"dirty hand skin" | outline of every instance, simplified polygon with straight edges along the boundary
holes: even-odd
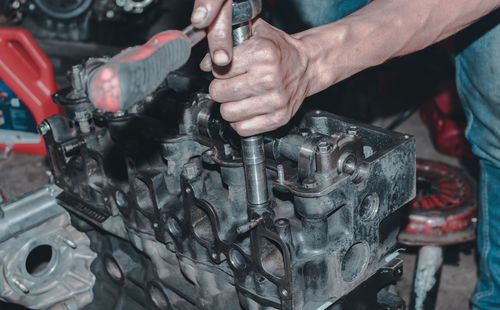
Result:
[[[232,38],[232,0],[195,0],[193,11],[191,18],[191,22],[194,27],[201,29],[207,28],[207,36],[211,58],[216,65],[223,66],[227,65],[231,62],[233,53]]]
[[[391,58],[404,55],[422,49],[451,35],[466,27],[479,18],[500,7],[500,0],[375,0],[368,5],[347,17],[335,22],[292,35],[288,35],[258,19],[253,25],[254,35],[251,39],[229,52],[230,34],[209,36],[210,52],[200,65],[204,71],[213,71],[215,78],[210,87],[210,93],[215,100],[221,103],[221,114],[241,136],[248,136],[272,130],[286,123],[296,113],[304,98],[322,90],[369,67],[381,64]],[[215,0],[196,0],[193,17],[200,5],[208,8],[205,17],[206,26],[210,24],[209,33],[215,29],[228,29],[217,24],[227,19],[224,10],[229,1]],[[211,64],[221,65],[216,51],[222,49],[228,53],[229,59],[234,58],[226,74],[217,73]],[[213,10],[220,10],[218,15]]]
[[[261,19],[257,19],[253,25],[253,38],[234,49],[233,62],[224,74],[213,71],[215,78],[212,82],[209,89],[211,97],[216,101],[221,103],[221,114],[241,136],[249,136],[265,131],[273,130],[285,125],[296,112],[304,99],[309,93],[306,75],[307,63],[306,55],[298,40],[273,27]],[[206,56],[200,65],[202,70],[207,71],[213,70],[210,57]]]

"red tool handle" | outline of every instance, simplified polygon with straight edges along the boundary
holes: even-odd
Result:
[[[96,71],[90,78],[88,84],[88,93],[90,101],[97,107],[105,111],[115,112],[120,110],[124,110],[143,99],[157,88],[170,72],[179,68],[186,63],[190,56],[191,48],[191,42],[187,35],[180,31],[175,30],[162,32],[156,35],[143,45],[125,49]]]

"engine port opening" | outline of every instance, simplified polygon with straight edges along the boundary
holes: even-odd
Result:
[[[210,219],[206,211],[201,208],[197,206],[193,206],[191,209],[191,219],[193,231],[198,238],[208,242],[214,242],[215,238]]]
[[[264,270],[271,275],[278,278],[285,278],[285,266],[283,254],[280,246],[274,241],[268,238],[263,237],[259,239],[260,256],[261,264]]]
[[[365,243],[359,242],[352,245],[346,253],[342,261],[341,270],[342,278],[347,282],[352,282],[356,280],[364,271],[366,269],[369,257],[369,247]]]
[[[229,258],[231,263],[236,269],[243,270],[247,268],[247,264],[246,259],[240,251],[233,248],[233,249],[230,250],[229,254]]]
[[[26,264],[25,262],[26,269],[29,274],[33,276],[38,276],[40,275],[49,269],[49,265],[53,259],[53,250],[52,246],[48,245],[39,245],[30,251],[26,259]]]
[[[378,194],[374,192],[374,193],[369,194],[364,198],[359,207],[358,210],[359,217],[363,220],[366,221],[372,220],[376,215],[378,213],[380,201]]]

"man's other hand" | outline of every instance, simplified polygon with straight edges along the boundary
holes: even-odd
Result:
[[[285,125],[297,111],[304,99],[308,94],[309,86],[308,77],[306,76],[308,61],[301,41],[273,27],[261,19],[257,19],[253,25],[253,37],[234,49],[233,61],[227,72],[223,74],[213,70],[211,59],[207,55],[200,65],[203,71],[212,71],[215,77],[210,86],[210,94],[214,100],[221,103],[221,114],[241,136],[249,136],[273,130]]]

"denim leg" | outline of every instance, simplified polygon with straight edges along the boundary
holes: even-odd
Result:
[[[372,0],[276,0],[276,7],[274,25],[290,33],[298,32],[313,27],[315,27],[335,21],[352,13],[369,3]]]
[[[301,0],[292,0],[297,10],[299,11],[303,21],[310,26],[313,27],[319,26],[337,20],[350,14],[359,9],[370,2],[370,0],[309,0],[305,1]]]
[[[498,11],[493,13],[475,25],[457,36],[461,42],[465,42],[464,49],[456,58],[457,68],[457,84],[461,100],[467,117],[468,125],[466,129],[466,136],[472,144],[474,153],[480,158],[479,201],[479,219],[477,240],[480,257],[480,273],[476,289],[472,297],[473,309],[483,310],[500,309],[500,23],[500,15]]]

